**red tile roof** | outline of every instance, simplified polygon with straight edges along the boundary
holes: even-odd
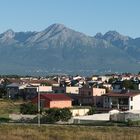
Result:
[[[61,100],[59,101],[66,100],[73,100],[71,98],[64,94],[55,94],[49,93],[51,94],[43,94],[39,95],[51,101],[53,101],[53,100],[55,101],[58,100],[56,101]]]
[[[116,97],[131,97],[135,96],[140,95],[140,93],[118,93],[114,92],[112,93],[108,93],[101,96],[105,96]]]

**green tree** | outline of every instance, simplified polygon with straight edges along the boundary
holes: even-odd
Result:
[[[117,80],[117,78],[110,78],[108,81],[109,84],[111,84]]]
[[[64,108],[60,110],[60,117],[61,121],[67,121],[72,117],[72,113],[71,113],[70,109],[66,108]]]
[[[122,83],[122,87],[126,88],[124,89],[128,89],[137,90],[138,88],[138,86],[134,83],[132,82],[134,81],[128,80],[124,80]]]
[[[56,108],[50,108],[52,109],[47,109],[44,115],[42,116],[41,121],[43,123],[54,123],[58,121],[67,121],[71,118],[72,114],[70,110],[67,108],[60,109]]]
[[[0,88],[0,98],[4,97],[6,94],[7,93],[5,88]]]
[[[52,108],[47,110],[46,109],[46,114],[45,114],[47,122],[52,122],[50,123],[56,122],[60,120],[60,110],[56,108]]]

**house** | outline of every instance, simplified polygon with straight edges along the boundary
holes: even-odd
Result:
[[[106,90],[102,88],[87,87],[83,87],[79,89],[79,103],[82,105],[89,105],[102,106],[102,101],[103,103],[102,98],[104,97],[100,96],[106,93]]]
[[[23,99],[31,99],[35,97],[37,95],[38,91],[38,86],[29,85],[25,87],[24,90],[23,95]]]
[[[72,99],[64,94],[58,94],[48,93],[46,94],[41,94],[40,97],[40,101],[41,107],[46,108],[68,108],[72,107]],[[36,104],[38,103],[38,96],[36,96],[36,97],[32,99],[32,102]]]
[[[66,93],[66,87],[62,87],[58,86],[57,88],[57,86],[53,86],[52,89],[54,93]]]
[[[56,84],[59,84],[55,81],[53,80],[49,80],[41,79],[43,80],[37,79],[39,80],[31,80],[27,82],[30,84],[36,86],[52,86]]]
[[[23,91],[26,86],[26,84],[23,84],[13,83],[11,84],[10,84],[6,86],[7,96],[8,98],[15,99],[19,97],[19,95],[20,97]]]
[[[52,92],[52,86],[47,86],[43,85],[45,86],[42,85],[38,87],[40,92]]]
[[[79,87],[77,86],[66,86],[66,93],[73,94],[79,94]]]
[[[99,76],[98,79],[99,80],[103,82],[107,81],[108,82],[110,78],[110,76]]]
[[[128,80],[120,81],[122,80],[114,81],[112,84],[113,90],[116,91],[120,91],[124,88],[126,87],[124,86],[128,86],[126,88],[138,90],[140,90],[140,81],[139,80],[135,80],[131,79],[132,80]]]
[[[140,110],[140,104],[139,106],[140,100],[140,92],[138,91],[139,92],[133,91],[123,91],[119,93],[118,92],[114,92],[108,93],[103,95],[104,99],[103,97],[103,107],[106,108],[113,109],[117,109],[125,111],[126,110]]]

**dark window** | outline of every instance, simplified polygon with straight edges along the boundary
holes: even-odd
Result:
[[[133,109],[133,106],[131,106],[131,109]]]
[[[133,97],[131,97],[131,101],[133,101]]]
[[[64,93],[66,91],[62,90],[61,91],[60,93]]]
[[[90,90],[88,93],[89,97],[91,94]]]

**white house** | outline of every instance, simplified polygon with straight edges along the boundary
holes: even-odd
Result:
[[[140,92],[124,92],[126,93],[122,92],[118,93],[119,92],[111,92],[113,93],[108,93],[103,95],[104,99],[103,97],[103,106],[104,108],[117,109],[125,111],[126,110],[140,110]]]

